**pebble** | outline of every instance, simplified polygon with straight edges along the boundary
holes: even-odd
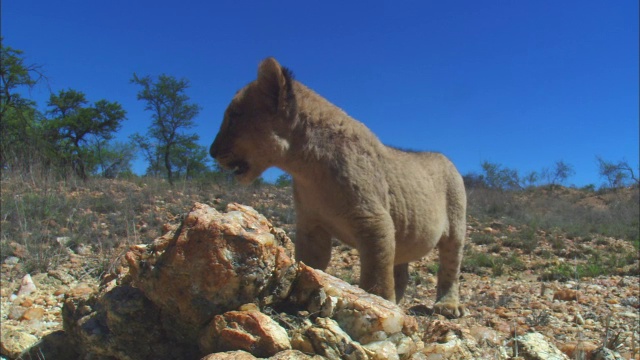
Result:
[[[495,330],[482,326],[475,326],[470,329],[471,336],[472,335],[478,343],[485,343],[498,344],[499,337],[497,332]]]
[[[58,304],[58,300],[54,298],[47,298],[45,301],[46,305],[50,306],[54,306]]]
[[[56,237],[55,240],[61,247],[67,247],[71,240],[71,237],[67,236],[58,236],[60,237]]]
[[[564,345],[560,347],[561,351],[569,356],[571,359],[578,358],[578,354],[589,354],[598,348],[595,344],[585,341],[580,341],[582,342],[564,344]]]
[[[65,287],[61,287],[63,288],[59,288],[52,294],[55,296],[64,296],[64,294],[68,292],[69,289]]]
[[[13,306],[11,307],[10,307],[8,312],[7,314],[7,318],[10,319],[17,320],[21,318],[26,310],[26,309],[20,306]]]
[[[33,320],[41,320],[45,313],[45,311],[43,308],[39,308],[35,307],[34,308],[30,308],[26,310],[20,318],[20,320],[24,320],[28,321]]]
[[[90,294],[94,292],[94,289],[90,287],[86,284],[81,283],[69,291],[70,296],[75,297],[82,297],[82,296]]]
[[[26,274],[22,279],[20,288],[17,294],[17,296],[19,296],[28,295],[37,290],[37,289],[30,275],[31,274]]]
[[[3,263],[9,265],[15,265],[19,263],[20,261],[21,260],[17,257],[13,256],[10,256],[6,258]]]
[[[74,278],[70,275],[60,270],[52,270],[48,271],[48,276],[52,277],[59,280],[63,283],[65,284],[69,284],[73,282]]]
[[[578,292],[574,290],[569,289],[565,289],[563,290],[559,290],[554,293],[553,298],[554,300],[569,301],[573,301],[578,300]]]
[[[92,254],[92,251],[91,246],[83,244],[79,244],[76,249],[76,252],[78,255],[87,256]]]
[[[581,315],[580,313],[577,313],[574,318],[574,323],[575,323],[579,325],[584,325],[585,321]]]
[[[634,319],[638,318],[638,313],[630,312],[624,312],[617,314],[620,316],[629,318]]]

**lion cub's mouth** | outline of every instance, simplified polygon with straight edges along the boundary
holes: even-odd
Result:
[[[227,166],[233,173],[235,176],[239,176],[245,174],[249,169],[249,165],[246,161],[242,160],[238,160],[230,163]]]

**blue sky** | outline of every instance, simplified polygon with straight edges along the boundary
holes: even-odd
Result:
[[[482,160],[498,163],[525,173],[551,166],[559,159],[573,166],[576,172],[566,184],[601,184],[595,159],[596,155],[611,161],[625,160],[638,169],[639,145],[638,1],[549,0],[509,1],[311,1],[174,1],[10,0],[2,2],[2,33],[5,45],[25,51],[28,63],[42,64],[53,92],[70,88],[84,92],[90,101],[102,99],[120,102],[129,115],[117,137],[121,141],[134,132],[146,132],[151,117],[136,98],[137,88],[129,82],[133,73],[155,76],[165,74],[188,79],[192,86],[186,93],[203,109],[195,120],[202,144],[208,147],[218,130],[225,107],[237,90],[256,77],[257,64],[265,57],[273,56],[293,70],[298,79],[372,129],[384,143],[405,148],[438,151],[450,157],[462,173],[479,172]],[[44,111],[49,95],[48,87],[40,86],[29,94]],[[265,177],[271,179],[279,173],[269,170]],[[140,159],[135,165],[140,171],[145,167]]]

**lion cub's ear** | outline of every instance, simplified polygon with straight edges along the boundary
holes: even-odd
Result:
[[[259,66],[257,82],[260,89],[273,100],[274,110],[283,110],[286,106],[287,79],[280,64],[273,58],[269,57],[262,61]]]

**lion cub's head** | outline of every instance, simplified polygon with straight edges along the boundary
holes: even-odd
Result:
[[[250,183],[269,167],[276,165],[288,148],[292,122],[295,115],[295,98],[293,94],[293,80],[290,71],[282,67],[274,58],[266,58],[259,66],[257,79],[238,91],[225,111],[224,117],[220,130],[210,148],[210,154],[224,168],[233,170],[235,176],[242,183]]]

